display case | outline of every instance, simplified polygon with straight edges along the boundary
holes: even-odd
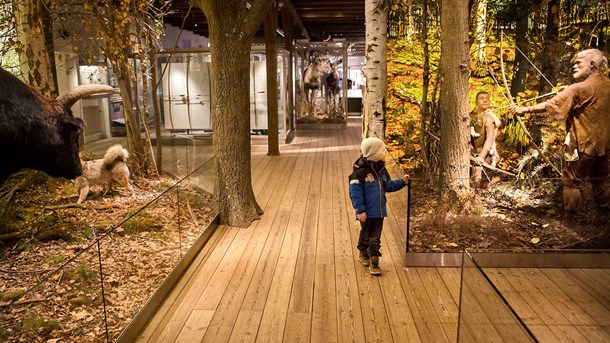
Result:
[[[297,42],[295,49],[295,103],[297,115],[297,124],[326,123],[344,123],[347,104],[347,80],[344,76],[345,72],[344,66],[347,62],[347,42]]]
[[[254,134],[261,134],[265,132],[268,127],[267,116],[268,112],[267,103],[267,84],[266,61],[264,54],[252,54],[250,64],[250,126]]]
[[[56,56],[57,64],[58,88],[60,92],[82,85],[98,84],[105,85],[110,84],[110,78],[106,64],[103,62],[88,62],[88,65],[80,64],[84,61],[79,61],[78,56],[73,54],[64,54],[58,53]],[[109,107],[109,96],[106,94],[98,94],[85,97],[72,106],[73,116],[83,119],[86,125],[81,142],[89,142],[108,137],[111,135],[108,119]]]
[[[146,102],[150,110],[149,125],[150,129],[155,127],[153,99],[151,89],[153,89],[152,81],[150,77],[143,77],[143,65],[139,58],[130,58],[126,61],[136,72],[135,84],[131,86],[131,95],[128,102],[126,95],[121,93],[118,80],[119,76],[115,74],[111,64],[108,60],[107,64],[109,79],[109,85],[113,87],[114,91],[110,98],[110,113],[109,117],[112,136],[121,136],[126,135],[126,120],[125,116],[126,112],[125,103],[131,103],[132,107],[131,112],[134,116],[134,120],[139,123],[141,132],[144,132],[145,128],[142,122],[144,118],[143,110]],[[145,88],[143,82],[147,83]]]
[[[175,132],[181,132],[205,134],[213,132],[213,122],[211,112],[212,105],[214,101],[211,97],[211,56],[209,50],[205,49],[172,52],[171,56],[165,53],[157,55],[159,73],[162,77],[161,95],[162,103],[162,116],[165,128]],[[266,58],[264,51],[252,50],[250,60],[249,88],[250,92],[250,124],[252,134],[258,135],[267,134],[268,126],[267,85]],[[286,120],[286,89],[285,64],[289,63],[286,50],[278,50],[278,69],[277,73],[278,81],[278,125],[281,137],[285,136]]]

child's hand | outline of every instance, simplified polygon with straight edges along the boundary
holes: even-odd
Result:
[[[366,213],[367,212],[362,212],[357,214],[357,219],[361,222],[365,222],[367,218]]]
[[[406,185],[410,179],[410,176],[407,174],[406,173],[403,177],[403,181]]]

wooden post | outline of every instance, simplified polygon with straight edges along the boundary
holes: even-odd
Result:
[[[264,21],[265,41],[266,64],[267,82],[267,99],[268,145],[268,155],[280,155],[279,148],[278,109],[277,53],[277,23],[276,6],[273,6],[268,12]]]
[[[289,59],[286,71],[286,89],[287,93],[286,102],[286,125],[285,130],[288,135],[288,131],[292,131],[296,129],[295,122],[296,124],[296,118],[294,108],[294,97],[293,66],[294,54],[293,35],[294,29],[293,20],[290,10],[282,6],[282,18],[284,34],[284,48],[289,52]]]

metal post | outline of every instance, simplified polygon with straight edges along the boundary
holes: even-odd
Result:
[[[410,178],[407,182],[408,192],[407,207],[407,211],[406,232],[406,253],[410,252],[409,251],[410,231],[410,215],[411,195],[411,180]]]

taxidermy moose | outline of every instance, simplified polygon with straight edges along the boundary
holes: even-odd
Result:
[[[330,59],[317,56],[313,58],[313,59],[309,65],[306,69],[303,76],[304,94],[306,101],[308,105],[312,105],[314,103],[316,96],[316,92],[322,88],[323,84],[322,82],[325,78],[325,76],[332,73],[332,65]]]
[[[326,104],[328,108],[332,103],[333,111],[335,108],[335,99],[339,89],[339,76],[337,70],[337,66],[342,62],[342,58],[335,61],[328,58],[322,58],[318,56],[315,56],[305,70],[303,78],[303,92],[308,109],[308,111],[312,111],[315,103],[317,91],[320,90],[325,99]]]
[[[53,101],[48,100],[11,74],[4,70],[0,69],[0,154],[2,161],[0,165],[0,184],[4,183],[11,174],[23,168],[30,168],[43,171],[52,176],[73,179],[82,174],[82,168],[78,153],[79,152],[78,139],[85,126],[83,119],[74,117],[70,109],[73,104],[83,97],[99,93],[112,93],[113,88],[105,85],[83,85],[64,92]]]
[[[341,89],[339,76],[337,66],[342,63],[342,58],[335,61],[331,61],[331,66],[332,72],[323,76],[322,84],[323,86],[323,90],[327,106],[329,107],[328,111],[336,111],[337,103],[337,97]]]

